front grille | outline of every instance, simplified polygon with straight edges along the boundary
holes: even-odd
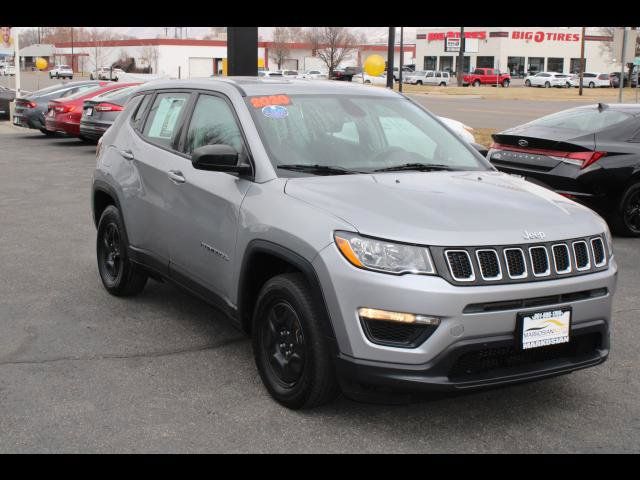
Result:
[[[476,254],[480,268],[480,272],[484,280],[498,280],[502,278],[500,265],[497,254],[495,250],[477,250]]]
[[[489,373],[496,370],[522,369],[543,362],[565,359],[569,360],[593,353],[601,346],[601,333],[591,333],[577,336],[573,338],[568,343],[546,346],[523,351],[513,346],[507,346],[495,348],[487,348],[463,354],[456,360],[449,372],[449,379],[463,379]]]
[[[366,336],[371,342],[382,345],[409,348],[415,347],[424,342],[438,326],[416,324],[412,324],[375,320],[371,320],[362,318],[361,322]]]
[[[566,244],[557,244],[552,247],[553,253],[555,270],[559,274],[569,273],[571,269],[569,250]]]
[[[473,281],[475,277],[470,257],[466,250],[448,250],[446,254],[451,274],[456,281]]]
[[[594,262],[596,267],[600,267],[606,263],[606,259],[604,246],[602,238],[593,238],[591,242],[593,252]]]
[[[550,274],[549,260],[546,248],[542,246],[537,247],[531,247],[529,250],[530,258],[532,266],[533,274],[536,276],[546,276]]]
[[[438,273],[452,284],[463,285],[487,285],[541,281],[564,278],[601,271],[608,268],[606,245],[601,235],[554,242],[541,242],[525,245],[486,246],[472,247],[443,247],[433,246],[429,247]]]
[[[573,243],[574,257],[577,270],[586,270],[590,268],[590,262],[588,250],[587,245],[585,241],[579,241]]]
[[[518,248],[513,248],[511,249],[505,249],[504,253],[507,264],[508,273],[510,277],[516,279],[525,277],[527,273],[525,260],[524,255],[522,250]]]

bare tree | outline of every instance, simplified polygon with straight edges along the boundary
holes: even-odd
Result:
[[[86,40],[92,43],[89,56],[95,70],[103,66],[106,66],[107,60],[111,54],[112,48],[108,46],[108,42],[114,39],[114,35],[107,30],[100,30],[95,27],[88,32]]]
[[[31,28],[29,29],[21,29],[19,36],[19,43],[21,48],[38,43],[38,28]]]
[[[270,55],[275,61],[279,69],[282,69],[283,64],[290,52],[290,31],[285,27],[275,27],[273,31],[273,40],[269,49]]]
[[[226,27],[210,27],[209,29],[210,33],[206,35],[202,38],[208,40],[218,40],[226,38]]]
[[[147,45],[142,48],[141,53],[141,59],[144,60],[151,69],[151,73],[157,73],[158,65],[159,53],[159,49],[157,45]]]
[[[359,46],[359,38],[345,27],[315,27],[307,31],[307,40],[311,45],[312,50],[317,56],[326,66],[331,77],[334,70],[338,68],[343,61],[355,52],[356,52]]]

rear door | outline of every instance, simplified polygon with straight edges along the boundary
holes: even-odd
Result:
[[[223,144],[232,146],[239,153],[239,163],[249,163],[249,154],[243,134],[231,103],[224,95],[208,91],[198,95],[189,121],[185,123],[180,156],[171,156],[168,167],[175,175],[173,181],[165,182],[165,197],[169,212],[168,223],[171,227],[171,233],[168,237],[171,275],[180,281],[190,280],[226,299],[230,297],[229,280],[232,276],[232,266],[235,261],[235,249],[241,203],[252,181],[231,173],[197,170],[191,165],[191,155],[197,148],[207,145]]]
[[[124,210],[130,215],[126,223],[131,245],[153,258],[161,265],[168,265],[169,253],[168,238],[173,235],[175,226],[170,223],[166,189],[171,182],[168,173],[171,169],[177,152],[176,144],[179,137],[184,116],[191,98],[190,92],[183,90],[161,90],[144,98],[128,126],[131,134],[118,136],[124,140],[117,147],[125,165],[129,165],[130,171],[123,170],[125,178],[119,181],[125,191],[123,196]],[[147,106],[148,113],[144,112]]]

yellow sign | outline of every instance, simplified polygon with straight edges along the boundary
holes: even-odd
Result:
[[[41,57],[38,57],[35,62],[35,65],[38,70],[43,70],[47,68],[48,64],[47,60]]]
[[[265,66],[265,62],[264,58],[258,58],[258,68],[264,68]]]
[[[226,58],[223,58],[222,61],[222,74],[223,76],[227,76],[228,75],[227,71],[227,67],[228,63]]]
[[[368,57],[367,58],[364,63],[363,70],[368,74],[372,76],[378,76],[384,72],[385,68],[385,61],[383,57],[379,55],[375,54]]]

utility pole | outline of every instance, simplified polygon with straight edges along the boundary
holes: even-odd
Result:
[[[15,75],[15,85],[16,91],[15,98],[19,98],[21,95],[21,71],[20,67],[21,65],[19,51],[19,35],[18,28],[14,26],[14,35],[15,39],[14,44],[15,47],[14,62],[16,72]]]
[[[625,61],[625,52],[627,35],[627,31],[626,27],[622,27],[623,29],[622,45],[621,60],[621,66],[619,86],[619,95],[618,102],[622,104],[623,96],[624,79]]]
[[[400,30],[400,49],[399,70],[399,92],[402,92],[403,76],[403,53],[404,55],[403,46],[403,27],[401,27]]]
[[[71,27],[71,67],[73,71],[74,52],[74,47],[73,43],[74,39],[73,38],[73,27]]]
[[[457,84],[459,87],[463,86],[463,81],[464,53],[465,46],[464,35],[464,27],[460,27],[460,44],[457,62],[456,74],[457,80]]]
[[[585,33],[586,27],[582,27],[581,38],[581,50],[580,59],[579,82],[579,95],[582,96],[583,94],[583,79],[585,63],[584,53],[585,43]]]
[[[394,62],[395,38],[395,27],[389,27],[388,40],[388,57],[387,64],[386,87],[392,89],[394,80],[393,74]]]

